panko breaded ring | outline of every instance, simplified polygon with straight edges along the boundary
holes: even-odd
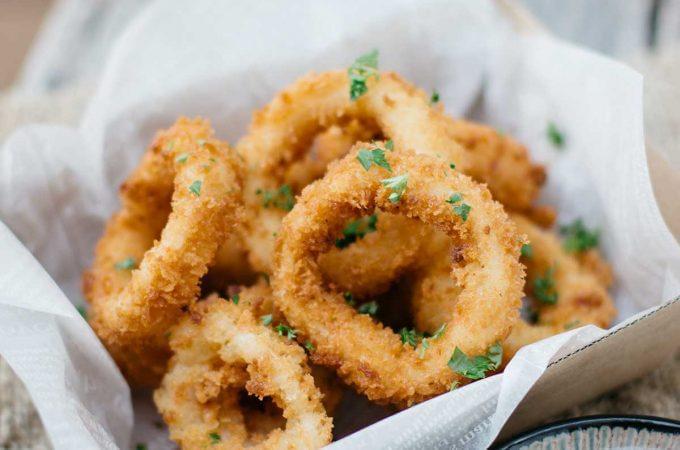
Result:
[[[139,165],[120,188],[121,210],[110,219],[96,249],[93,265],[83,276],[84,293],[91,303],[90,324],[133,385],[154,386],[162,376],[169,353],[165,334],[199,295],[199,282],[213,258],[219,242],[224,241],[227,231],[241,219],[241,185],[238,162],[226,145],[214,139],[212,130],[206,120],[181,118],[169,129],[159,134]]]
[[[527,268],[527,291],[535,297],[535,279],[545,276],[550,269],[557,298],[554,304],[544,303],[534,299],[538,320],[536,324],[531,324],[520,320],[502,346],[509,360],[521,347],[570,329],[590,324],[605,328],[609,327],[617,312],[612,299],[605,288],[611,281],[611,272],[609,278],[604,277],[601,272],[593,272],[592,268],[579,262],[579,258],[565,251],[559,239],[553,234],[534,226],[525,217],[515,216],[514,220],[527,235],[532,248],[532,256],[521,258]],[[603,261],[598,257],[598,270],[605,270]]]
[[[271,315],[271,324],[277,324],[285,322],[285,317],[276,308],[274,304],[272,290],[268,283],[261,279],[253,285],[245,288],[232,289],[231,296],[237,295],[238,303],[241,307],[246,308],[257,318]],[[311,372],[316,385],[322,393],[323,397],[322,401],[327,414],[332,415],[342,398],[343,392],[340,382],[335,375],[335,373],[324,367],[316,365],[310,365]]]
[[[319,255],[318,262],[321,271],[326,279],[341,290],[351,293],[355,298],[366,298],[378,295],[387,291],[392,283],[416,263],[420,255],[421,246],[428,236],[427,228],[417,221],[404,216],[380,212],[377,216],[376,230],[345,248],[332,247],[329,252]]]
[[[185,449],[228,449],[243,448],[252,443],[241,411],[238,405],[238,392],[244,388],[251,394],[259,398],[270,397],[283,412],[286,422],[285,428],[272,431],[266,437],[254,436],[259,443],[255,448],[319,448],[331,442],[332,421],[327,417],[321,402],[321,397],[307,366],[305,353],[301,347],[279,336],[271,329],[260,324],[248,309],[235,305],[232,301],[213,296],[194,306],[191,316],[184,319],[173,329],[170,344],[174,353],[160,387],[154,394],[155,403],[169,427],[170,437]]]
[[[244,198],[250,218],[247,222],[250,229],[245,238],[252,264],[257,270],[266,272],[270,270],[275,237],[286,212],[272,208],[262,208],[262,199],[258,192],[277,190],[283,183],[287,169],[306,153],[317,134],[327,128],[347,120],[360,120],[369,130],[376,130],[393,141],[397,147],[440,157],[448,164],[454,162],[458,171],[477,176],[479,181],[487,183],[495,197],[502,200],[512,209],[527,209],[537,194],[544,176],[536,176],[538,169],[531,164],[523,147],[514,147],[503,167],[512,166],[512,170],[495,171],[501,158],[495,149],[509,147],[502,143],[482,156],[481,145],[468,149],[459,144],[457,140],[462,134],[459,129],[464,122],[455,122],[430,105],[424,93],[406,82],[395,73],[382,72],[378,80],[370,79],[368,91],[353,103],[348,97],[349,83],[347,73],[338,71],[307,75],[283,91],[262,110],[256,113],[248,134],[238,143],[237,148],[244,158],[250,174],[244,189]],[[517,195],[520,189],[527,189],[527,194]],[[506,186],[512,186],[511,192],[505,193]]]
[[[616,313],[612,300],[602,279],[587,266],[582,265],[576,256],[565,251],[560,241],[554,233],[542,229],[523,216],[515,214],[511,216],[519,231],[527,235],[531,248],[531,256],[523,256],[522,261],[527,267],[526,293],[532,296],[535,281],[551,270],[551,278],[557,298],[555,304],[542,303],[533,295],[539,321],[534,325],[522,320],[517,323],[503,345],[504,363],[508,362],[521,347],[564,331],[572,327],[592,324],[605,328],[609,326]],[[415,326],[422,331],[433,332],[453,312],[460,289],[447,275],[446,268],[450,257],[455,256],[455,249],[451,250],[451,244],[440,240],[438,249],[429,254],[430,265],[422,269],[414,278],[412,305]],[[597,258],[600,264],[604,264],[599,256],[592,256]]]
[[[311,356],[313,362],[334,367],[341,378],[374,401],[407,406],[447,391],[454,380],[466,382],[446,366],[456,346],[469,355],[485,354],[490,346],[504,339],[518,318],[524,270],[518,260],[522,239],[499,204],[493,201],[488,190],[435,158],[405,150],[385,153],[394,175],[408,175],[407,186],[396,203],[393,190],[383,183],[391,174],[381,167],[363,168],[356,159],[358,150],[372,145],[359,143],[346,158],[331,165],[325,177],[305,188],[296,206],[284,219],[281,234],[277,242],[273,283],[276,304],[283,312],[288,322],[316,347]],[[456,309],[439,338],[431,341],[426,352],[419,356],[421,344],[416,350],[401,341],[398,335],[347,305],[341,293],[324,289],[316,257],[334,243],[333,239],[347,220],[373,212],[377,208],[387,212],[415,218],[465,242],[466,246],[458,263],[452,265],[451,272],[463,286]],[[465,221],[448,202],[457,193],[471,209]]]

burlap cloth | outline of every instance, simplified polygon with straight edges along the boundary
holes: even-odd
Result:
[[[680,352],[674,356],[670,355],[667,363],[643,378],[630,383],[613,392],[587,404],[573,408],[563,417],[613,413],[657,415],[680,420]],[[14,374],[5,361],[0,358],[0,449],[47,449],[51,448],[38,415],[23,385]],[[6,94],[0,96],[0,143],[2,143],[9,133],[22,124],[45,122],[72,125],[76,124],[90,91],[89,89],[76,89],[39,97],[29,97]]]

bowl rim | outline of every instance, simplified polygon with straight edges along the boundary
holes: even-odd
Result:
[[[680,421],[667,418],[642,415],[592,415],[563,420],[550,423],[520,434],[501,444],[492,446],[491,449],[498,450],[505,450],[520,445],[528,443],[564,432],[569,432],[594,426],[624,427],[638,429],[646,429],[673,434],[680,434]]]

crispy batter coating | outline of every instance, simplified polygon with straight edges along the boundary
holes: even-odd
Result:
[[[591,266],[580,263],[578,256],[567,253],[554,233],[542,229],[521,215],[511,215],[521,232],[526,234],[532,250],[530,257],[521,257],[527,268],[526,293],[531,296],[538,321],[535,325],[519,320],[503,345],[505,363],[523,346],[562,332],[571,328],[591,324],[606,328],[617,314],[606,288],[612,280],[601,273],[611,274],[606,264],[595,250],[590,250]],[[453,313],[460,289],[447,275],[446,267],[455,254],[450,242],[441,239],[429,254],[431,263],[422,269],[414,278],[414,291],[412,302],[415,324],[421,330],[433,332]],[[536,280],[545,277],[548,270],[552,270],[550,277],[558,297],[555,304],[543,303],[536,298],[534,287]],[[593,263],[598,271],[591,270]]]
[[[466,159],[470,160],[469,168],[464,172],[480,182],[487,183],[495,199],[505,205],[511,210],[525,210],[530,208],[546,178],[545,167],[531,163],[527,149],[513,138],[486,125],[475,123],[465,120],[449,120],[448,128],[453,138],[467,150]]]
[[[401,149],[385,153],[393,173],[377,166],[365,171],[356,159],[359,148],[375,148],[370,144],[360,144],[345,158],[331,165],[325,177],[305,188],[296,206],[285,218],[276,249],[273,282],[275,301],[290,323],[315,345],[312,361],[335,368],[340,377],[374,401],[406,406],[445,392],[454,380],[466,382],[446,366],[454,348],[458,347],[468,355],[483,355],[492,344],[504,340],[518,318],[524,270],[518,260],[523,240],[499,204],[492,200],[489,191],[436,158]],[[326,290],[315,258],[334,243],[334,238],[348,220],[371,213],[376,209],[420,220],[465,243],[460,260],[451,266],[451,272],[463,287],[455,311],[442,335],[431,343],[421,359],[419,350],[402,343],[398,335],[346,304],[341,292]],[[408,174],[408,184],[399,201],[389,200],[393,191],[380,180],[397,175]],[[457,192],[471,209],[465,222],[448,201]]]
[[[416,220],[404,216],[380,212],[377,216],[376,230],[343,249],[333,246],[329,252],[319,255],[318,262],[321,271],[326,279],[340,290],[348,292],[358,298],[366,298],[378,295],[387,291],[392,283],[418,262],[421,255],[420,249],[428,236],[428,229]]]
[[[205,120],[180,118],[174,126],[158,135],[138,166],[120,188],[121,210],[110,219],[96,249],[93,265],[83,276],[84,293],[91,303],[90,323],[131,383],[135,385],[154,386],[162,376],[169,353],[165,333],[199,296],[199,282],[213,258],[218,245],[241,218],[241,190],[240,169],[235,157],[225,144],[214,139],[212,130]]]
[[[448,164],[455,163],[458,170],[488,184],[494,196],[503,201],[512,209],[529,209],[544,179],[543,169],[531,164],[524,148],[509,138],[502,137],[489,128],[463,121],[454,121],[430,106],[424,93],[406,82],[395,73],[387,72],[381,74],[379,80],[370,81],[368,92],[353,103],[348,97],[348,79],[346,73],[338,71],[307,75],[282,92],[262,110],[255,114],[249,133],[238,143],[237,148],[244,158],[249,172],[244,192],[244,196],[249,216],[245,237],[251,261],[256,270],[267,272],[271,269],[274,241],[286,212],[273,207],[263,207],[261,192],[275,190],[283,185],[290,168],[305,158],[317,135],[332,126],[355,120],[372,132],[376,130],[386,138],[392,139],[397,147],[440,157]],[[458,139],[465,141],[469,148],[459,144]]]
[[[185,449],[233,449],[249,447],[268,449],[276,448],[315,449],[330,443],[332,424],[321,403],[321,395],[315,386],[302,348],[259,323],[250,310],[225,299],[213,296],[193,306],[190,317],[186,317],[173,329],[170,344],[174,353],[160,387],[154,394],[154,400],[170,429],[170,437]],[[268,430],[283,421],[266,415],[257,415],[250,420],[255,430],[248,430],[248,420],[239,404],[239,394],[244,388],[248,394],[260,399],[269,398],[282,411],[285,427]],[[265,436],[262,430],[269,431]]]
[[[265,280],[261,279],[257,283],[246,288],[240,287],[235,287],[230,289],[232,295],[237,294],[239,299],[238,304],[250,311],[257,320],[267,315],[272,315],[271,325],[282,323],[286,324],[284,315],[275,307],[273,299],[273,294],[270,286]],[[327,414],[332,415],[342,398],[343,394],[341,383],[333,371],[321,366],[311,364],[310,367],[315,384],[319,389],[323,395],[323,404]],[[253,419],[253,423],[257,422]]]

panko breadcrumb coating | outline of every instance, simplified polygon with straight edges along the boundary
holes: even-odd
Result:
[[[330,166],[327,176],[305,188],[295,208],[285,218],[277,244],[273,282],[276,303],[291,324],[313,344],[312,361],[335,368],[339,376],[373,401],[407,406],[445,392],[454,380],[464,383],[468,381],[447,367],[453,349],[458,348],[469,355],[485,354],[490,346],[504,340],[517,320],[523,282],[523,269],[518,259],[524,238],[520,236],[500,205],[492,200],[488,190],[433,157],[397,148],[385,154],[392,172],[382,167],[363,168],[356,159],[361,148],[375,148],[385,143],[369,144],[359,142],[348,156]],[[317,256],[333,244],[333,239],[349,219],[372,213],[376,208],[422,221],[465,243],[459,258],[451,267],[451,272],[462,285],[455,312],[446,323],[446,328],[437,339],[430,341],[425,353],[404,344],[397,334],[346,304],[341,292],[327,290],[323,285],[321,273],[315,261]],[[384,179],[393,175],[407,176],[407,184],[396,199],[396,187]],[[464,217],[461,198],[468,209]]]
[[[83,276],[83,288],[86,298],[91,302],[90,323],[129,381],[137,386],[155,386],[162,376],[169,353],[166,333],[199,297],[199,282],[213,259],[218,245],[241,219],[241,170],[235,156],[225,144],[215,139],[209,124],[205,120],[180,118],[172,127],[158,135],[138,166],[120,188],[121,210],[109,220],[103,236],[96,247],[93,265]]]
[[[307,364],[304,350],[294,342],[276,334],[271,328],[263,326],[250,310],[218,296],[213,296],[193,306],[190,316],[185,318],[172,331],[170,342],[174,355],[170,361],[168,371],[154,397],[157,407],[168,425],[171,438],[185,449],[236,449],[240,448],[277,449],[317,449],[331,442],[332,423],[324,411],[319,390],[315,386]],[[285,428],[276,428],[265,434],[247,429],[247,420],[239,404],[239,392],[243,390],[261,400],[267,397],[281,410],[285,421]],[[276,418],[269,418],[269,426],[280,423]],[[266,430],[268,425],[260,422],[257,426]]]

